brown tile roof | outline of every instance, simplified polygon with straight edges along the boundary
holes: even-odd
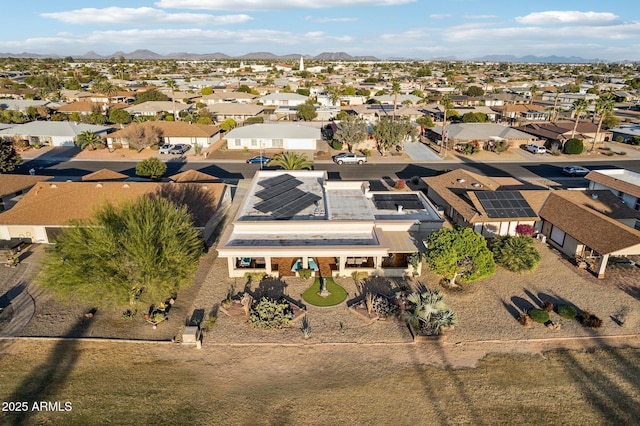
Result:
[[[192,182],[192,183],[199,182],[221,182],[221,179],[211,175],[195,170],[191,169],[171,176],[169,178],[170,181],[179,183],[183,183]]]
[[[164,121],[149,121],[151,122],[137,123],[133,123],[129,126],[135,125],[140,126],[156,127],[160,129],[165,137],[211,137],[220,132],[219,127],[215,126],[183,122],[183,121],[174,122]],[[127,135],[124,128],[108,135],[109,138],[117,139]]]
[[[48,176],[38,176],[14,174],[0,174],[0,197],[3,197],[14,194],[17,192],[25,190],[40,182],[43,182],[52,178]]]
[[[57,108],[56,107],[56,111],[61,112],[88,112],[88,113],[92,112],[96,109],[102,111],[104,103],[98,103],[82,101],[78,101],[80,102],[75,102],[63,105]]]
[[[116,205],[125,201],[131,201],[142,195],[158,195],[187,206],[194,219],[194,226],[203,227],[216,210],[224,191],[225,185],[220,183],[209,183],[205,184],[191,183],[129,182],[57,182],[55,183],[38,183],[11,209],[0,214],[0,225],[40,225],[61,226],[74,219],[79,220],[91,218],[94,211],[106,202]]]
[[[550,194],[540,212],[541,217],[577,240],[602,254],[613,253],[633,246],[640,245],[640,231],[634,229],[607,216],[589,204],[603,203],[602,198],[606,197],[605,193],[610,191],[598,191],[598,200],[592,200],[588,194],[582,194],[582,197],[572,194],[575,191],[555,191]]]
[[[640,186],[634,184],[623,180],[618,179],[614,176],[603,173],[596,171],[591,171],[586,175],[586,179],[598,184],[617,190],[635,197],[640,198]]]
[[[82,176],[81,180],[87,182],[113,181],[122,181],[128,179],[127,175],[105,168],[89,174]]]

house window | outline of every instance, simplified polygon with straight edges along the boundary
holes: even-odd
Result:
[[[624,193],[623,192],[618,190],[616,196],[621,199],[623,199],[624,195]]]
[[[636,198],[636,202],[634,208],[634,210],[639,211],[640,211],[640,197],[638,198]]]
[[[565,245],[564,244],[564,240],[566,235],[565,232],[558,228],[554,226],[553,225],[551,231],[550,235],[550,239],[561,246]]]
[[[257,147],[257,139],[251,139],[251,146],[255,147],[256,145]]]
[[[283,139],[273,139],[272,142],[272,147],[277,148],[283,148]]]
[[[235,145],[236,147],[240,147],[241,145],[241,139],[235,139]]]

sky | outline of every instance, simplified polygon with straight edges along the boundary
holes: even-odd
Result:
[[[128,53],[138,49],[148,49],[160,54],[183,52],[194,53],[221,53],[237,56],[252,52],[270,52],[278,55],[297,54],[314,56],[324,52],[345,52],[354,56],[370,55],[382,59],[392,58],[425,59],[439,58],[472,59],[488,55],[572,56],[609,61],[640,60],[640,10],[635,0],[583,1],[565,0],[319,0],[149,0],[111,1],[30,0],[4,2],[0,35],[0,52],[15,54],[25,52],[66,56],[81,55],[91,51],[107,56],[119,51]]]

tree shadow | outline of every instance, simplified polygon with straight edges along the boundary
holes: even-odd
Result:
[[[505,300],[501,299],[501,302],[503,306],[512,317],[517,320],[520,318],[521,311],[519,311],[517,307],[513,304],[507,303]]]
[[[169,200],[177,205],[186,207],[192,218],[195,226],[200,227],[204,227],[217,210],[219,202],[213,194],[206,189],[207,185],[191,183],[174,183],[160,185],[155,195]]]
[[[267,297],[276,300],[281,297],[286,295],[285,289],[288,286],[287,283],[279,278],[266,277],[259,282],[257,287],[252,292],[254,299],[258,300],[263,297]]]
[[[23,283],[19,283],[11,288],[4,294],[0,298],[0,309],[4,309],[20,294],[26,289],[26,285]]]
[[[514,295],[511,299],[512,304],[522,312],[527,312],[535,307],[530,301],[521,297],[515,296]]]
[[[189,326],[200,326],[200,324],[204,321],[205,315],[205,309],[195,309],[192,314],[186,325]]]
[[[7,397],[7,401],[21,401],[28,402],[28,411],[15,412],[8,415],[9,423],[15,425],[27,424],[31,415],[36,412],[31,410],[32,404],[38,404],[42,401],[56,401],[64,399],[60,393],[63,389],[80,356],[79,340],[67,338],[72,337],[79,337],[85,335],[92,322],[92,317],[83,316],[68,331],[63,339],[56,343],[46,361],[35,367],[25,379],[15,387],[13,394]]]
[[[355,304],[363,300],[367,293],[384,295],[388,297],[393,296],[398,289],[403,288],[410,288],[404,282],[401,284],[390,278],[386,277],[368,277],[364,279],[356,282],[356,296],[347,301],[347,305]]]

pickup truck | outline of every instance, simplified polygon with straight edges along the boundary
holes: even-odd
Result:
[[[333,156],[333,161],[338,164],[348,163],[349,164],[364,164],[367,160],[365,156],[352,153],[341,153]]]

